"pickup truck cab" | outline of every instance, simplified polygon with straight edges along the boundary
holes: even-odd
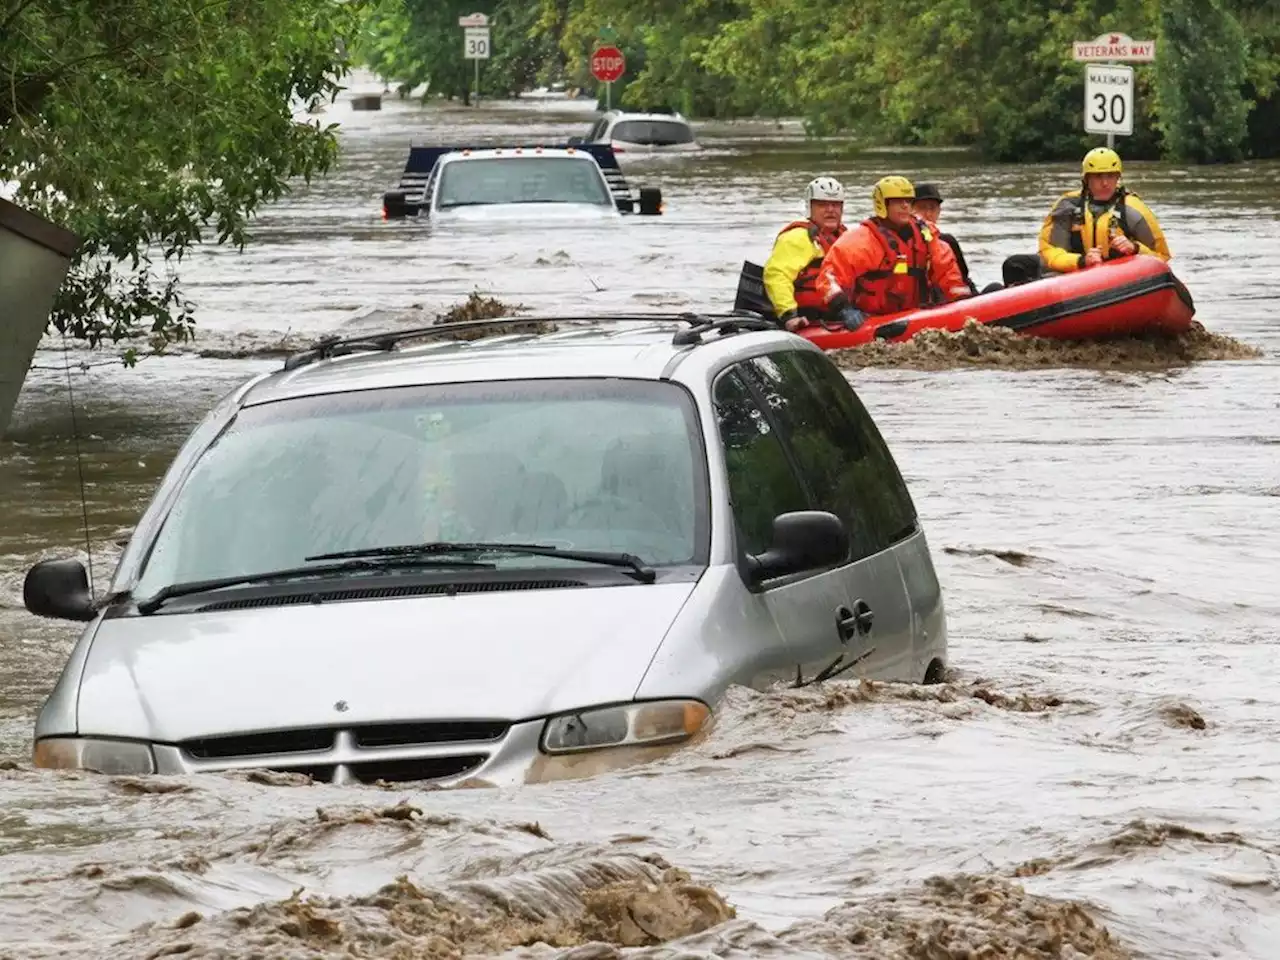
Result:
[[[539,221],[575,219],[596,220],[616,219],[621,213],[636,212],[651,214],[661,213],[661,193],[655,189],[640,189],[638,203],[618,168],[611,149],[568,146],[519,145],[499,147],[456,147],[434,148],[412,147],[399,187],[384,194],[383,217],[389,219],[424,215],[432,220],[453,221],[531,218]]]

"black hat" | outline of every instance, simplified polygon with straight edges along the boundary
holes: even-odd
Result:
[[[943,198],[939,191],[937,184],[932,182],[915,183],[915,200],[934,200],[940,203],[943,203]]]

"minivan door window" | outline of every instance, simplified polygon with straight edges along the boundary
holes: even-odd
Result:
[[[742,549],[749,554],[760,554],[771,544],[773,519],[781,513],[809,509],[808,499],[773,428],[738,374],[731,372],[721,377],[715,385],[714,400],[720,435],[724,450],[730,499]]]
[[[796,457],[802,477],[815,496],[817,509],[832,511],[846,523],[851,537],[852,560],[878,553],[911,533],[915,525],[914,509],[901,478],[878,432],[838,370],[825,357],[806,351],[789,351],[752,359],[747,365],[755,386],[760,390]]]

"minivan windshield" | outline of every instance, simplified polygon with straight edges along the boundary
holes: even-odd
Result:
[[[445,163],[441,170],[436,205],[441,209],[470,205],[523,203],[580,203],[608,206],[614,201],[591,155],[571,156],[523,156],[464,159]]]
[[[595,378],[395,387],[290,399],[245,408],[194,465],[168,512],[133,593],[147,597],[167,585],[297,568],[319,554],[437,541],[500,541],[632,554],[655,568],[707,563],[709,519],[705,458],[693,401],[681,387],[667,382]],[[561,558],[503,554],[489,558],[499,570],[537,567],[608,573],[609,568]]]

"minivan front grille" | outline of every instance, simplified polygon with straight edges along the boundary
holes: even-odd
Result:
[[[462,775],[479,767],[487,758],[485,754],[441,757],[429,757],[350,764],[349,769],[354,778],[365,785],[379,782],[407,782],[445,779]]]
[[[271,731],[190,739],[176,744],[199,770],[237,769],[266,769],[279,772],[303,774],[321,782],[358,783],[430,781],[459,777],[482,766],[508,733],[511,722],[498,720],[456,720],[448,721],[413,721]]]
[[[447,722],[378,724],[351,728],[356,744],[363,748],[451,742],[476,742],[500,740],[507,732],[510,724],[500,721],[459,721]]]
[[[283,730],[243,735],[203,738],[184,741],[179,746],[192,757],[203,760],[229,759],[267,755],[312,752],[329,750],[333,745],[336,730],[330,728]]]

